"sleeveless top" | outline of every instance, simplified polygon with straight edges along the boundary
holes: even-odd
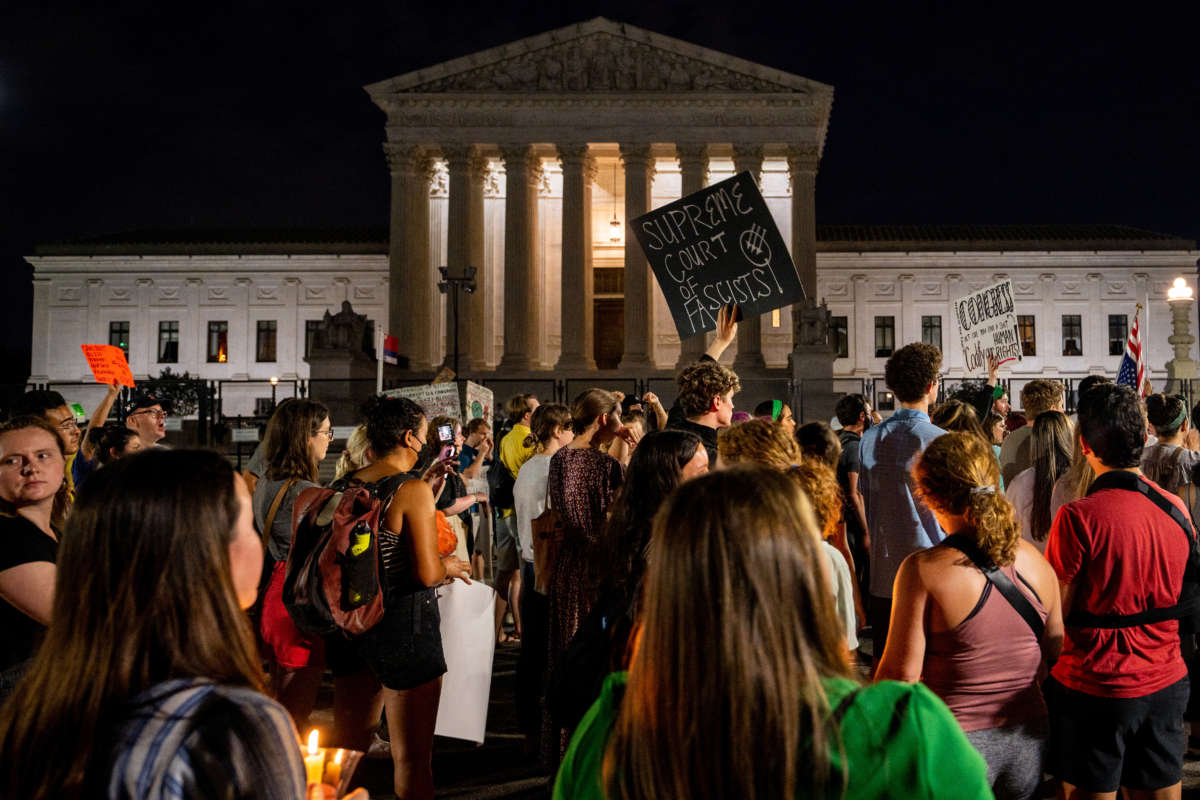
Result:
[[[922,681],[947,704],[965,732],[1003,726],[1046,716],[1047,711],[1036,677],[1042,658],[1040,643],[1027,623],[1000,592],[986,581],[979,601],[965,620],[948,631],[927,633]],[[1010,565],[1000,568],[1027,598],[1044,622],[1048,613],[1037,594]]]

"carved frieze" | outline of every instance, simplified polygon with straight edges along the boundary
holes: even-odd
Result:
[[[602,32],[555,44],[404,89],[405,92],[631,92],[635,91],[668,92],[778,92],[801,93],[800,89],[787,86],[619,36]]]
[[[61,303],[69,303],[71,304],[80,302],[82,297],[82,291],[80,286],[60,286],[57,290],[56,302]]]
[[[153,303],[156,305],[178,305],[184,302],[182,287],[178,286],[157,286]]]

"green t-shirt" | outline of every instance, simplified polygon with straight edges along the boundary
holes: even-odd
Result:
[[[923,685],[886,681],[863,687],[844,710],[840,730],[848,767],[848,800],[879,798],[953,798],[959,800],[993,797],[984,760],[970,744],[946,705]],[[554,800],[606,800],[601,781],[601,768],[608,738],[615,720],[626,681],[626,672],[608,675],[601,694],[578,726],[556,777]],[[828,679],[824,683],[830,707],[834,708],[859,685],[847,679]],[[831,754],[831,776],[840,776],[843,762],[835,749]],[[842,797],[839,785],[827,792],[830,797]]]

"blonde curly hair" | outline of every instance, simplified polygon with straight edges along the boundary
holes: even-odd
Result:
[[[999,468],[990,445],[975,434],[951,432],[934,439],[921,455],[912,472],[918,494],[930,508],[944,513],[964,515],[968,526],[966,533],[973,536],[980,549],[999,567],[1014,563],[1020,536],[1020,530],[1012,507],[999,487]]]
[[[807,495],[813,507],[823,538],[827,539],[834,534],[842,516],[843,495],[838,484],[835,471],[822,460],[815,457],[804,457],[799,465],[787,470],[787,474],[800,485]]]
[[[778,422],[764,419],[752,419],[721,430],[718,436],[718,454],[724,465],[746,462],[754,462],[779,469],[786,469],[801,462],[802,455],[799,445]]]

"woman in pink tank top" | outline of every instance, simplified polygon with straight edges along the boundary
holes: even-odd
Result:
[[[913,554],[902,563],[894,584],[891,630],[875,679],[921,680],[947,703],[969,738],[988,763],[989,780],[998,799],[1034,796],[1042,777],[1043,753],[1048,729],[1040,682],[1062,647],[1063,627],[1057,578],[1052,568],[1032,544],[1023,540],[1011,506],[999,490],[999,471],[987,443],[974,434],[949,433],[931,442],[913,469],[914,486],[948,535],[944,543]],[[959,547],[978,551],[978,558],[996,565],[1026,600],[1044,629],[1039,638],[1032,625]]]

